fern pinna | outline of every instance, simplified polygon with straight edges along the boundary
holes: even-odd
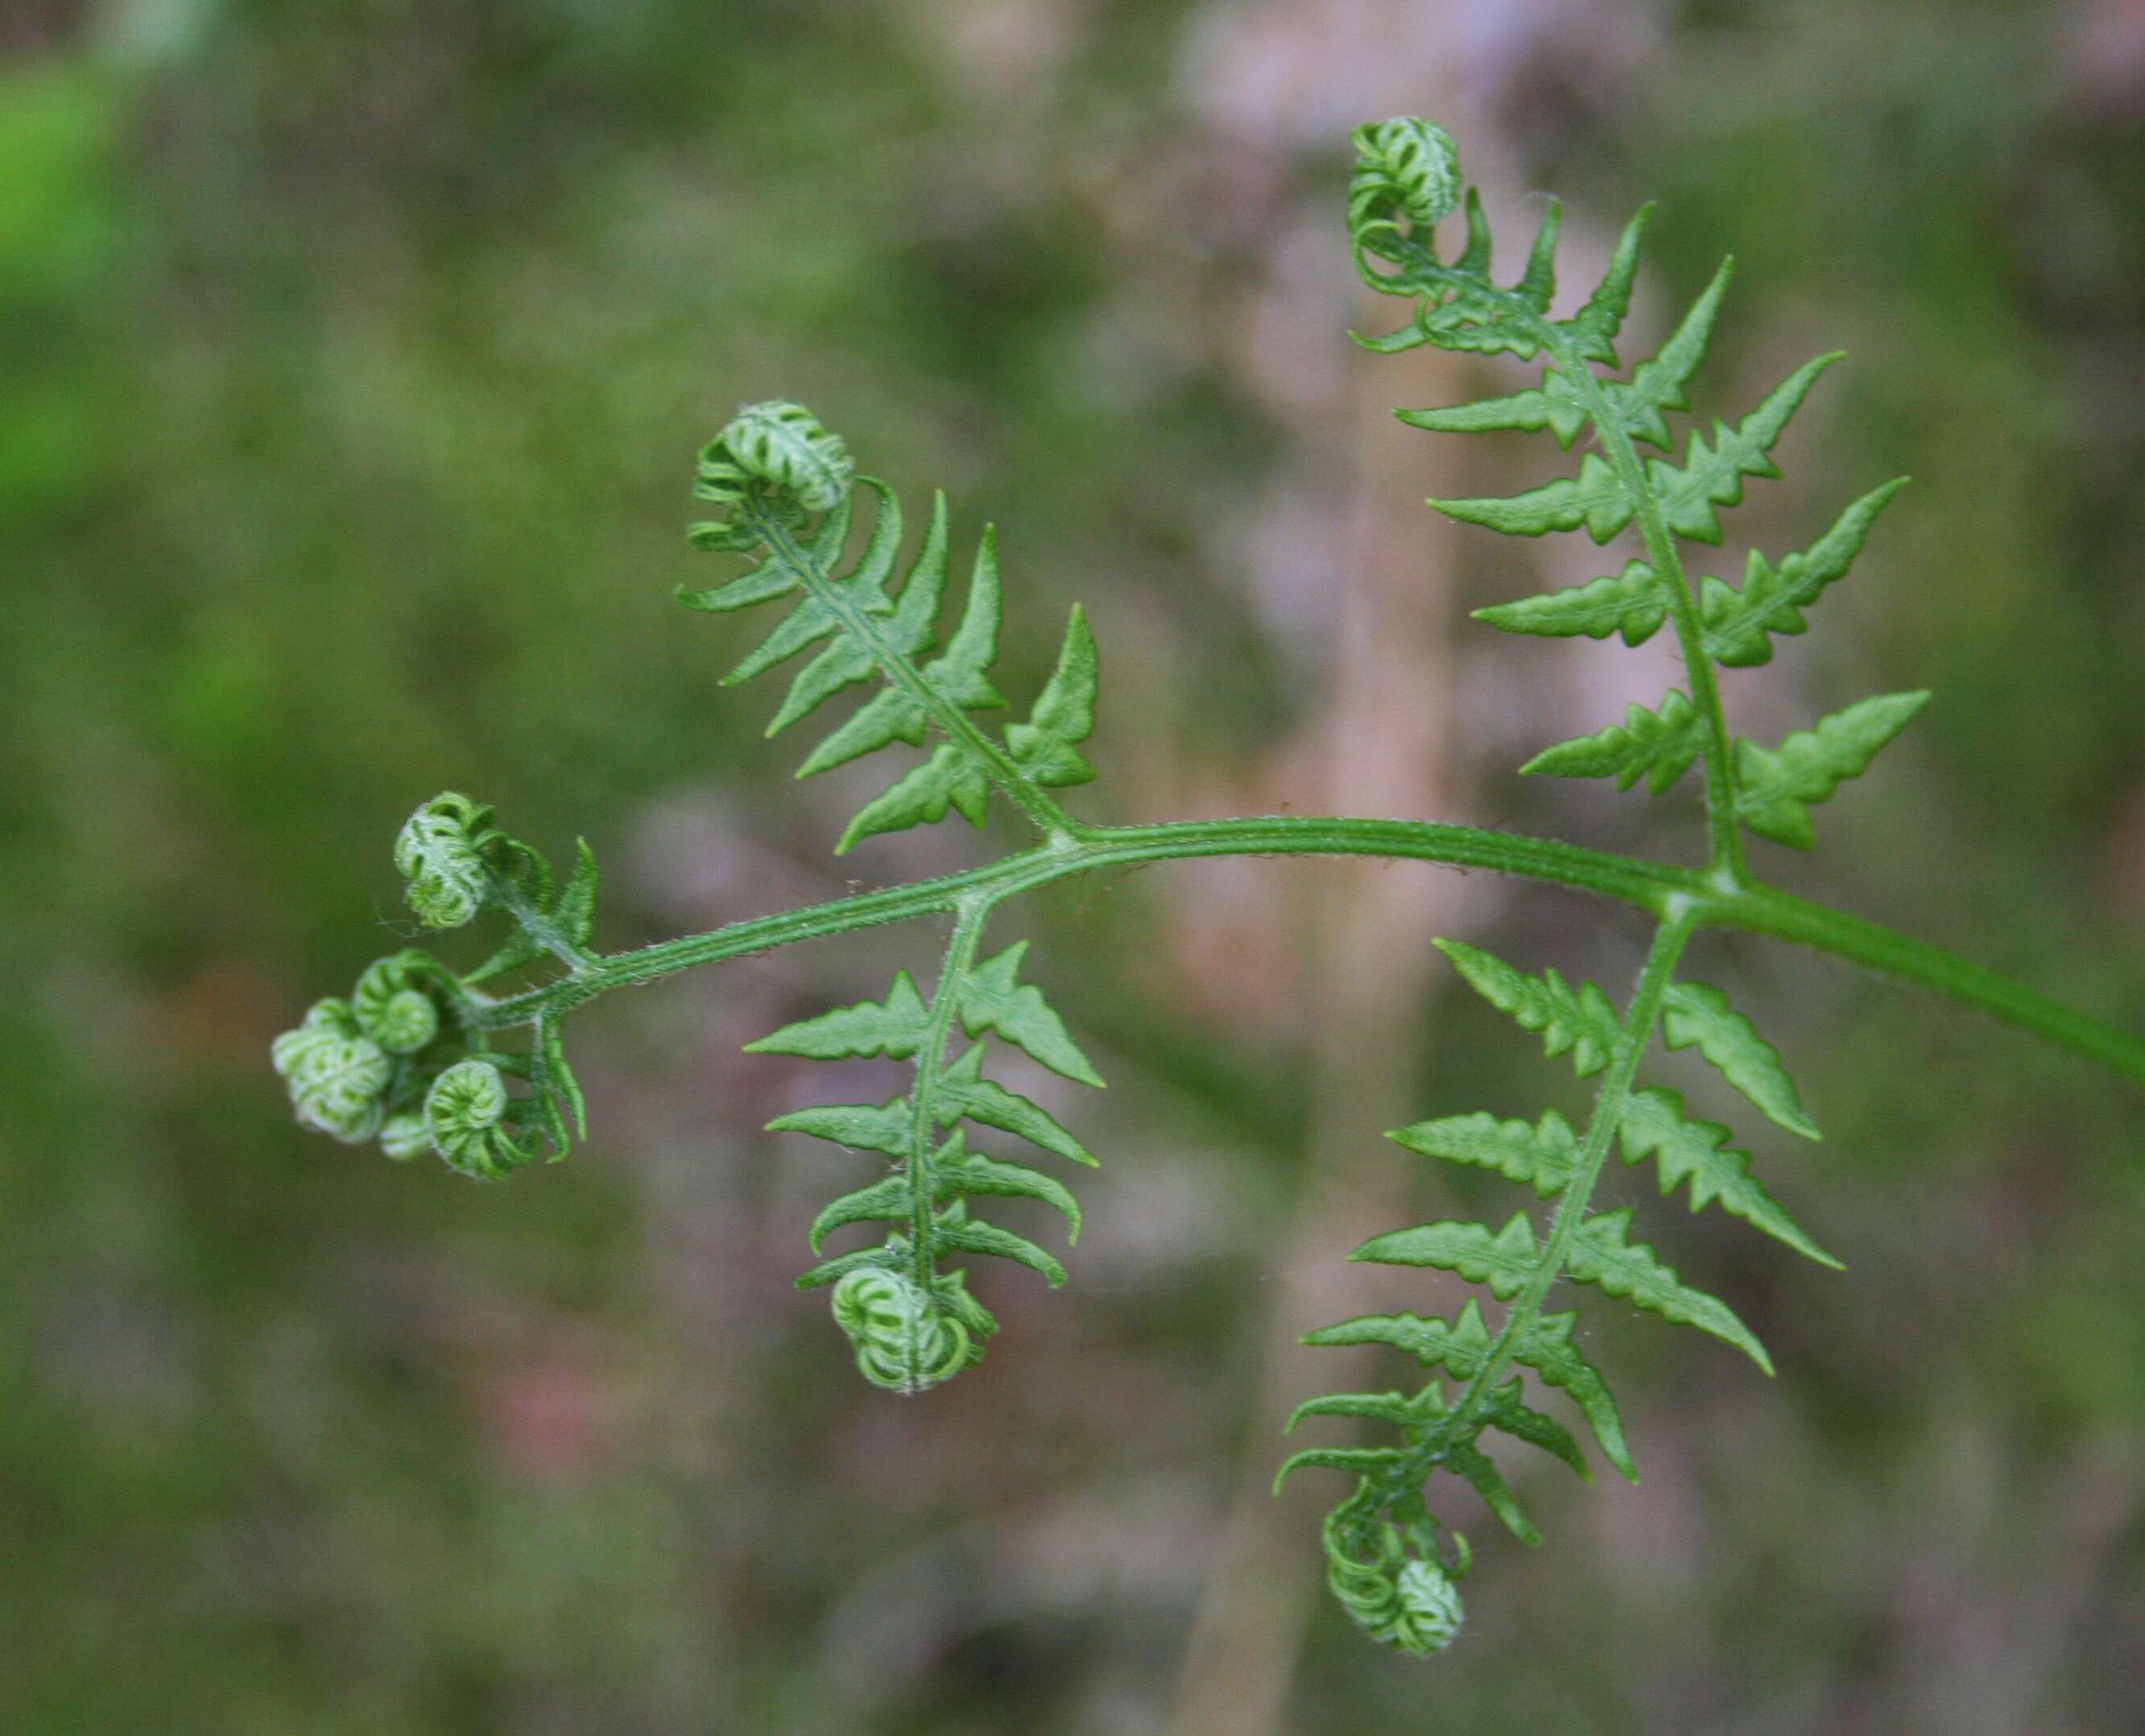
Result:
[[[1086,783],[1095,774],[1077,749],[1094,728],[1095,644],[1076,605],[1058,665],[1028,716],[996,740],[968,714],[1007,705],[991,682],[1002,606],[993,537],[987,529],[978,548],[958,625],[938,650],[938,630],[950,562],[946,500],[938,495],[921,550],[891,596],[903,519],[892,489],[866,478],[877,515],[860,556],[843,569],[851,520],[850,462],[843,444],[794,403],[746,406],[702,454],[695,492],[730,509],[725,519],[692,527],[696,546],[759,555],[750,572],[714,589],[678,591],[687,607],[719,613],[794,597],[794,608],[725,679],[743,682],[827,641],[796,675],[767,733],[784,731],[849,686],[876,679],[883,684],[806,758],[799,775],[811,775],[897,744],[921,746],[935,724],[938,744],[854,817],[838,846],[943,818],[950,807],[979,826],[993,787],[1050,836],[1068,823],[1046,788]],[[831,1284],[834,1313],[868,1380],[906,1394],[923,1390],[978,1361],[997,1322],[945,1261],[964,1256],[997,1256],[1063,1284],[1062,1264],[1033,1241],[970,1215],[970,1196],[1028,1196],[1056,1207],[1077,1239],[1080,1210],[1063,1184],[1030,1166],[968,1150],[963,1123],[1006,1134],[1062,1159],[1092,1165],[1087,1149],[1040,1107],[982,1075],[987,1033],[1079,1083],[1103,1083],[1035,987],[1018,982],[1025,942],[978,963],[978,943],[995,900],[982,893],[961,905],[928,1003],[903,972],[888,996],[792,1024],[749,1047],[818,1059],[883,1055],[913,1064],[911,1092],[887,1103],[807,1108],[770,1124],[892,1158],[892,1173],[831,1203],[810,1227],[814,1253],[831,1231],[859,1222],[896,1224],[881,1243],[822,1261],[797,1281],[804,1288]],[[972,1045],[953,1057],[957,1025]]]
[[[1595,1191],[1611,1156],[1653,1166],[1662,1193],[1724,1211],[1816,1261],[1835,1265],[1756,1176],[1734,1135],[1639,1076],[1651,1043],[1695,1051],[1764,1118],[1802,1139],[1819,1137],[1775,1050],[1719,990],[1680,974],[1694,936],[1721,927],[1790,941],[1986,1010],[2145,1084],[2145,1043],[1948,952],[1767,886],[1749,870],[1744,835],[1807,848],[1813,807],[1864,769],[1925,700],[1918,692],[1866,699],[1769,749],[1729,732],[1718,672],[1763,664],[1849,567],[1899,483],[1864,495],[1801,553],[1748,556],[1740,584],[1685,575],[1681,545],[1715,545],[1748,479],[1776,475],[1769,452],[1831,356],[1799,368],[1738,422],[1675,438],[1728,281],[1724,266],[1655,356],[1623,372],[1615,346],[1631,297],[1647,211],[1626,228],[1602,281],[1575,314],[1552,318],[1559,211],[1550,205],[1519,278],[1498,285],[1480,200],[1465,196],[1465,242],[1448,262],[1435,230],[1463,203],[1455,147],[1435,125],[1401,118],[1360,130],[1347,214],[1359,271],[1375,290],[1415,303],[1411,320],[1366,347],[1387,353],[1421,345],[1541,364],[1540,382],[1505,395],[1401,416],[1431,431],[1549,430],[1565,450],[1588,436],[1576,475],[1510,497],[1434,502],[1455,519],[1521,536],[1584,529],[1599,543],[1635,530],[1640,552],[1590,582],[1478,611],[1508,633],[1641,642],[1671,629],[1689,683],[1591,734],[1545,748],[1521,769],[1666,791],[1700,769],[1709,836],[1704,863],[1688,867],[1436,821],[1293,816],[1100,826],[1068,815],[1054,793],[1090,780],[1097,652],[1076,607],[1053,672],[1016,721],[993,674],[1003,600],[993,533],[977,540],[957,613],[948,595],[954,544],[943,496],[905,564],[903,513],[890,486],[857,475],[846,445],[795,403],[746,405],[701,453],[694,491],[721,512],[689,533],[699,548],[747,558],[745,571],[678,599],[704,613],[787,607],[727,679],[739,683],[803,657],[768,729],[780,734],[858,686],[868,690],[804,758],[806,776],[893,749],[918,749],[846,827],[837,850],[956,813],[980,827],[997,804],[1033,838],[983,865],[609,954],[592,949],[599,876],[585,843],[564,878],[474,799],[450,792],[419,806],[393,849],[412,912],[434,929],[504,917],[505,938],[480,965],[460,973],[416,948],[383,958],[273,1046],[301,1122],[406,1161],[430,1150],[463,1176],[494,1181],[585,1136],[585,1102],[562,1046],[565,1017],[614,987],[877,923],[937,918],[951,929],[928,993],[906,971],[873,999],[792,1022],[750,1047],[813,1060],[882,1056],[909,1066],[909,1089],[886,1102],[804,1107],[771,1124],[885,1160],[882,1172],[839,1194],[805,1231],[834,1317],[870,1383],[913,1395],[977,1363],[997,1325],[969,1287],[968,1261],[988,1256],[1062,1283],[1058,1258],[984,1214],[993,1200],[1040,1201],[1078,1234],[1080,1207],[1048,1162],[1093,1163],[1083,1144],[1041,1106],[985,1075],[993,1041],[1081,1085],[1102,1082],[1025,971],[1024,942],[984,951],[987,926],[1008,899],[1075,875],[1213,855],[1346,854],[1434,861],[1559,883],[1636,907],[1655,923],[1642,972],[1620,1008],[1597,984],[1526,971],[1455,939],[1439,945],[1469,985],[1596,1085],[1584,1121],[1470,1112],[1428,1119],[1391,1136],[1409,1152],[1497,1174],[1535,1196],[1499,1226],[1446,1220],[1372,1237],[1356,1259],[1446,1271],[1490,1291],[1495,1319],[1471,1298],[1451,1318],[1374,1315],[1311,1332],[1312,1345],[1384,1345],[1412,1354],[1431,1376],[1419,1390],[1317,1398],[1294,1418],[1352,1418],[1396,1429],[1398,1444],[1311,1447],[1282,1466],[1332,1468],[1356,1480],[1323,1527],[1328,1583],[1363,1629],[1411,1654],[1440,1651],[1459,1631],[1469,1546],[1430,1507],[1434,1474],[1457,1475],[1517,1537],[1535,1535],[1483,1440],[1505,1435],[1588,1471],[1569,1428],[1528,1401],[1525,1373],[1564,1395],[1613,1467],[1635,1475],[1615,1400],[1578,1341],[1575,1312],[1544,1311],[1560,1281],[1590,1285],[1771,1363],[1729,1307],[1690,1286]],[[824,1258],[826,1238],[866,1226],[873,1240]],[[852,553],[856,503],[868,495],[871,522]],[[1009,1140],[1033,1161],[976,1147]]]
[[[1441,127],[1399,118],[1360,130],[1349,220],[1361,276],[1376,291],[1416,301],[1413,319],[1366,346],[1386,354],[1421,346],[1545,362],[1538,386],[1449,408],[1401,410],[1401,420],[1431,431],[1550,430],[1563,447],[1592,435],[1576,475],[1513,496],[1431,502],[1454,520],[1520,536],[1583,529],[1600,544],[1635,525],[1645,553],[1587,584],[1479,611],[1479,618],[1513,634],[1645,641],[1665,624],[1675,633],[1690,684],[1596,734],[1548,748],[1523,772],[1610,778],[1659,794],[1701,765],[1710,833],[1709,878],[1729,888],[1748,880],[1742,833],[1805,847],[1814,841],[1807,808],[1863,771],[1928,697],[1917,692],[1862,701],[1769,750],[1729,733],[1715,669],[1767,661],[1772,634],[1804,631],[1801,611],[1844,574],[1898,481],[1863,496],[1809,550],[1773,565],[1754,550],[1739,589],[1710,577],[1693,593],[1678,544],[1720,542],[1719,509],[1741,500],[1745,477],[1777,477],[1769,454],[1832,356],[1799,367],[1738,423],[1691,434],[1680,462],[1638,456],[1642,444],[1668,454],[1729,280],[1724,264],[1657,354],[1623,376],[1615,344],[1630,300],[1649,207],[1626,226],[1603,279],[1575,314],[1552,319],[1560,210],[1549,204],[1520,277],[1507,287],[1492,277],[1491,231],[1474,189],[1465,197],[1466,243],[1449,262],[1439,255],[1435,226],[1461,203],[1456,147]],[[1764,1346],[1725,1304],[1691,1287],[1631,1231],[1631,1211],[1593,1210],[1595,1188],[1612,1150],[1632,1165],[1653,1161],[1665,1196],[1688,1183],[1692,1211],[1713,1203],[1815,1261],[1836,1266],[1764,1188],[1726,1127],[1690,1117],[1675,1092],[1636,1087],[1640,1064],[1657,1029],[1670,1048],[1693,1047],[1762,1113],[1789,1132],[1818,1137],[1777,1053],[1717,988],[1677,977],[1696,913],[1665,903],[1637,986],[1620,1012],[1593,982],[1571,987],[1553,968],[1537,977],[1455,940],[1439,947],[1481,996],[1600,1084],[1581,1132],[1550,1109],[1535,1124],[1480,1113],[1427,1120],[1389,1136],[1411,1152],[1498,1173],[1555,1205],[1542,1230],[1523,1208],[1499,1226],[1446,1221],[1372,1237],[1354,1259],[1448,1271],[1488,1288],[1505,1312],[1493,1333],[1472,1300],[1452,1322],[1403,1315],[1361,1318],[1310,1334],[1310,1344],[1386,1344],[1411,1353],[1435,1376],[1416,1395],[1356,1393],[1311,1400],[1291,1418],[1341,1415],[1391,1424],[1400,1445],[1307,1449],[1282,1465],[1351,1471],[1360,1480],[1325,1532],[1332,1589],[1366,1630],[1411,1653],[1440,1650],[1458,1630],[1454,1579],[1469,1558],[1442,1550],[1423,1485],[1439,1470],[1457,1474],[1522,1541],[1540,1540],[1480,1440],[1493,1430],[1539,1447],[1586,1475],[1585,1460],[1565,1427],[1522,1402],[1520,1368],[1570,1395],[1611,1464],[1636,1476],[1612,1398],[1572,1341],[1573,1315],[1542,1312],[1551,1286],[1567,1277],[1715,1336],[1773,1371]]]

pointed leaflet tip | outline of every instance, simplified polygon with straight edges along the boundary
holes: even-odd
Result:
[[[898,970],[883,1003],[868,999],[789,1025],[744,1046],[745,1052],[789,1054],[816,1060],[885,1056],[898,1060],[913,1055],[922,1045],[928,1031],[929,1011],[906,970]]]
[[[1799,635],[1808,626],[1800,611],[1814,604],[1827,587],[1844,577],[1863,547],[1877,517],[1909,480],[1902,476],[1884,484],[1850,504],[1830,528],[1805,550],[1785,555],[1776,570],[1754,548],[1747,557],[1744,584],[1739,590],[1710,575],[1701,582],[1699,602],[1706,652],[1729,668],[1759,666],[1772,659],[1771,635]]]
[[[1652,219],[1656,206],[1650,201],[1640,207],[1621,233],[1606,272],[1585,306],[1565,325],[1580,341],[1581,352],[1587,359],[1613,366],[1618,364],[1614,343],[1630,306],[1644,235]]]
[[[1724,1210],[1788,1245],[1818,1263],[1840,1270],[1841,1263],[1814,1243],[1752,1173],[1749,1153],[1728,1147],[1729,1128],[1687,1116],[1680,1094],[1658,1087],[1638,1092],[1626,1100],[1618,1121],[1625,1161],[1634,1165],[1651,1157],[1657,1161],[1661,1194],[1670,1196],[1687,1179],[1690,1183],[1690,1207],[1694,1213],[1717,1200]]]
[[[1092,734],[1099,667],[1097,646],[1080,604],[1072,604],[1057,667],[1035,703],[1028,723],[1008,725],[1004,734],[1012,757],[1038,784],[1063,788],[1092,781],[1097,773],[1075,746]]]
[[[1439,937],[1432,941],[1480,995],[1525,1029],[1542,1035],[1545,1055],[1552,1058],[1570,1051],[1575,1072],[1582,1079],[1605,1068],[1621,1035],[1621,1020],[1603,991],[1591,981],[1584,981],[1575,991],[1552,968],[1539,977],[1528,976],[1493,955],[1457,941]]]
[[[1513,291],[1537,313],[1545,315],[1555,294],[1555,256],[1561,226],[1561,202],[1552,197],[1549,201],[1523,275]]]
[[[1844,355],[1837,351],[1814,358],[1795,371],[1734,428],[1716,419],[1710,447],[1705,435],[1694,434],[1683,465],[1676,467],[1659,458],[1648,461],[1647,472],[1670,530],[1690,540],[1717,545],[1723,537],[1715,508],[1736,505],[1743,499],[1743,478],[1777,479],[1780,473],[1768,455],[1818,378]]]
[[[1724,1302],[1680,1283],[1674,1269],[1659,1262],[1650,1246],[1625,1241],[1633,1211],[1628,1206],[1587,1219],[1580,1226],[1570,1247],[1565,1270],[1576,1281],[1595,1283],[1612,1296],[1624,1298],[1671,1321],[1694,1326],[1749,1355],[1769,1376],[1775,1372],[1769,1355],[1747,1326]]]
[[[1756,834],[1794,848],[1811,848],[1816,839],[1808,807],[1828,798],[1842,782],[1859,775],[1931,697],[1926,689],[1867,699],[1822,719],[1813,729],[1789,734],[1777,750],[1769,751],[1743,737],[1734,742],[1735,767],[1740,787],[1736,801],[1736,815]]]
[[[1064,1077],[1098,1089],[1104,1084],[1037,987],[1017,983],[1017,975],[1029,944],[1024,940],[1015,943],[992,959],[973,968],[960,985],[958,1006],[963,1027],[971,1039],[989,1032],[1026,1051],[1033,1058]]]
[[[1674,1052],[1696,1045],[1704,1058],[1768,1117],[1784,1129],[1814,1142],[1822,1138],[1821,1132],[1801,1105],[1796,1088],[1777,1051],[1744,1016],[1734,1011],[1720,989],[1696,981],[1683,981],[1671,986],[1665,1002],[1661,1027],[1665,1047]]]
[[[1602,576],[1580,585],[1476,609],[1471,617],[1503,631],[1541,637],[1585,636],[1600,640],[1620,632],[1627,645],[1636,647],[1652,637],[1667,619],[1668,602],[1660,578],[1650,564],[1633,558],[1620,574]]]
[[[1487,1284],[1499,1301],[1506,1301],[1523,1289],[1533,1273],[1538,1251],[1530,1221],[1523,1211],[1514,1215],[1495,1235],[1481,1224],[1450,1220],[1371,1237],[1349,1256],[1350,1261],[1434,1268],[1454,1271],[1471,1282]]]
[[[1625,721],[1590,735],[1556,744],[1520,767],[1520,774],[1573,777],[1615,777],[1619,792],[1627,791],[1643,777],[1651,794],[1661,795],[1681,778],[1702,753],[1703,716],[1680,689],[1670,689],[1657,713],[1634,701],[1628,706]]]

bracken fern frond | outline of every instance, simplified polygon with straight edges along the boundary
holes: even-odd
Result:
[[[1371,1237],[1353,1257],[1482,1286],[1449,1317],[1372,1313],[1307,1334],[1309,1345],[1386,1346],[1416,1358],[1423,1385],[1313,1398],[1289,1420],[1382,1427],[1382,1443],[1310,1445],[1280,1468],[1333,1470],[1355,1480],[1322,1527],[1328,1585],[1371,1638],[1416,1656],[1445,1650],[1461,1631],[1469,1544],[1431,1505],[1440,1472],[1458,1478],[1522,1542],[1539,1535],[1486,1442],[1516,1440],[1588,1476],[1588,1460],[1565,1422],[1527,1402],[1523,1372],[1568,1402],[1609,1464],[1635,1478],[1635,1456],[1614,1396],[1579,1342],[1577,1311],[1545,1311],[1560,1284],[1584,1285],[1739,1349],[1770,1374],[1769,1353],[1729,1304],[1687,1281],[1596,1189],[1613,1154],[1698,1211],[1714,1206],[1818,1262],[1838,1265],[1757,1176],[1753,1153],[1668,1087],[1639,1081],[1655,1042],[1697,1055],[1761,1116],[1799,1140],[1819,1137],[1778,1051],[1720,989],[1680,973],[1695,937],[1719,927],[1792,941],[1996,1013],[2145,1085],[2145,1043],[1935,947],[1766,886],[1749,868],[1745,837],[1808,848],[1814,808],[1864,771],[1927,699],[1914,691],[1862,700],[1768,748],[1730,733],[1719,674],[1766,663],[1850,568],[1900,482],[1866,492],[1802,551],[1747,557],[1740,585],[1685,572],[1685,545],[1715,545],[1748,481],[1779,475],[1771,454],[1834,356],[1804,364],[1739,419],[1679,434],[1730,278],[1724,263],[1655,354],[1626,370],[1618,356],[1651,207],[1625,226],[1601,278],[1574,312],[1555,316],[1560,208],[1550,202],[1515,279],[1492,276],[1491,227],[1443,128],[1406,117],[1359,128],[1346,216],[1359,273],[1410,316],[1365,347],[1387,355],[1423,346],[1539,365],[1539,377],[1505,395],[1399,415],[1430,432],[1547,431],[1566,452],[1585,441],[1574,473],[1515,495],[1432,502],[1454,520],[1513,535],[1637,535],[1617,568],[1570,587],[1484,607],[1476,618],[1512,634],[1642,643],[1673,632],[1684,683],[1589,734],[1542,748],[1521,770],[1671,793],[1699,770],[1707,826],[1703,862],[1688,867],[1440,822],[1289,816],[1099,827],[1068,816],[1054,793],[1090,780],[1098,657],[1084,614],[1072,609],[1053,670],[1021,715],[996,672],[1004,601],[994,533],[976,538],[956,614],[948,596],[956,539],[941,495],[912,554],[894,489],[858,472],[847,444],[800,405],[780,399],[744,406],[701,451],[693,490],[720,515],[690,528],[697,548],[744,558],[745,570],[677,597],[702,613],[785,609],[726,679],[739,684],[802,658],[766,729],[778,735],[863,690],[802,759],[805,778],[898,747],[919,750],[848,823],[836,849],[958,813],[975,825],[1009,809],[1034,838],[987,864],[605,955],[592,950],[600,877],[585,842],[564,876],[470,796],[440,793],[410,816],[391,853],[414,917],[433,930],[503,922],[488,953],[460,972],[414,947],[384,957],[276,1041],[271,1057],[301,1125],[406,1161],[429,1150],[461,1176],[493,1181],[585,1137],[584,1100],[560,1035],[566,1015],[610,990],[800,941],[911,918],[952,923],[929,992],[900,970],[883,996],[799,1018],[749,1047],[815,1062],[881,1058],[908,1068],[908,1089],[886,1100],[799,1107],[769,1125],[884,1160],[813,1216],[804,1287],[822,1287],[866,1380],[904,1395],[931,1389],[980,1360],[998,1323],[968,1287],[974,1261],[994,1259],[1063,1283],[1058,1256],[984,1214],[1044,1206],[1078,1236],[1080,1204],[1042,1161],[1095,1162],[1050,1109],[985,1072],[1013,1050],[1073,1084],[1102,1081],[1028,972],[1024,941],[983,956],[984,931],[1005,901],[1073,875],[1212,855],[1344,854],[1426,860],[1532,878],[1631,904],[1655,926],[1628,997],[1451,938],[1437,943],[1465,981],[1593,1085],[1586,1109],[1444,1113],[1393,1132],[1398,1147],[1526,1190],[1501,1225],[1447,1217]],[[1456,211],[1465,235],[1448,257],[1436,231]],[[1033,1161],[976,1148],[982,1139],[1011,1141]],[[826,1244],[863,1228],[868,1239],[829,1256]]]

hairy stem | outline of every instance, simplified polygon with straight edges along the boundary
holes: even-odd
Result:
[[[739,923],[597,959],[588,971],[507,998],[484,999],[470,991],[463,1016],[473,1027],[504,1030],[580,1004],[613,988],[649,982],[692,967],[864,928],[956,911],[965,896],[987,890],[998,901],[1083,873],[1203,857],[1366,856],[1427,861],[1513,875],[1596,893],[1665,917],[1670,899],[1683,898],[1697,923],[1768,935],[1936,992],[2029,1031],[2145,1087],[2145,1042],[1957,954],[1869,921],[1758,884],[1723,889],[1699,871],[1539,838],[1425,821],[1342,818],[1273,817],[1115,828],[1082,828],[1077,840],[1028,851],[978,868]]]
[[[1004,794],[1048,838],[1068,838],[1077,829],[1058,804],[1000,747],[956,706],[945,699],[880,631],[878,621],[856,604],[782,522],[749,495],[742,508],[747,521],[764,538],[772,559],[794,575],[812,598],[835,616],[845,631],[868,649],[888,679],[918,702],[943,734],[978,759]]]
[[[919,1289],[928,1291],[932,1274],[930,1231],[933,1213],[933,1161],[936,1149],[935,1096],[963,986],[973,966],[980,936],[996,901],[988,897],[973,894],[961,903],[935,987],[925,1038],[916,1056],[910,1117],[908,1172],[911,1196],[911,1274]]]

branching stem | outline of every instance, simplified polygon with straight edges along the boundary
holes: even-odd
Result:
[[[1542,839],[1432,822],[1347,818],[1272,817],[1118,828],[1082,828],[1077,838],[1022,853],[982,868],[765,917],[597,959],[590,970],[508,998],[474,1002],[466,1013],[473,1025],[496,1030],[530,1022],[545,1012],[562,1012],[615,987],[652,981],[686,968],[880,924],[957,911],[964,898],[986,892],[997,902],[1080,873],[1208,856],[1366,856],[1431,861],[1560,884],[1625,902],[1663,918],[1679,898],[1697,927],[1723,927],[1779,938],[1929,990],[2018,1026],[2145,1087],[2145,1042],[1948,951],[1856,917],[1757,883],[1722,888],[1700,871]]]

